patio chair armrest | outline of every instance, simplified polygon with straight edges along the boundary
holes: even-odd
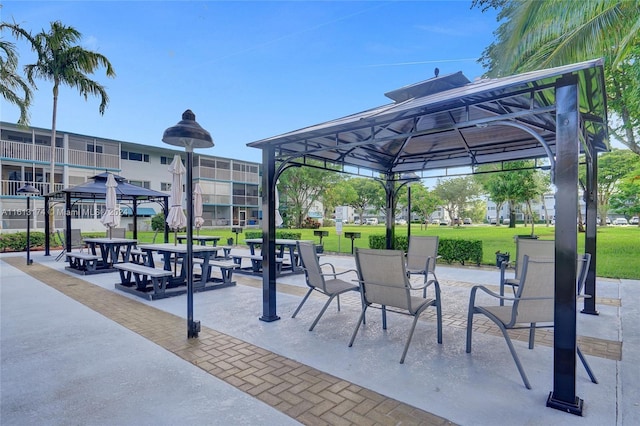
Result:
[[[350,269],[341,272],[337,272],[321,274],[323,276],[333,276],[334,278],[341,275],[352,272],[357,274],[357,271],[354,269]],[[335,269],[334,270],[335,272]]]
[[[319,265],[321,271],[324,266],[328,266],[330,267],[332,271],[330,274],[328,272],[326,275],[334,275],[336,274],[334,265],[328,262],[320,264]],[[324,275],[326,274],[322,274]]]
[[[472,306],[472,302],[475,301],[476,294],[477,290],[481,290],[487,294],[497,299],[500,299],[504,301],[511,301],[520,300],[514,297],[510,297],[502,296],[490,290],[486,287],[482,285],[477,285],[472,287],[470,297],[470,306]]]

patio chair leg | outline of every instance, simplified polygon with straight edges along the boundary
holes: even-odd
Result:
[[[386,306],[384,305],[382,305],[382,314],[383,326],[383,330],[385,330],[387,329],[386,312]]]
[[[337,295],[337,310],[340,311],[340,297],[341,296]]]
[[[367,308],[366,304],[363,308],[357,324],[350,341],[348,345],[350,347],[352,347],[354,341],[361,324],[362,324],[365,317],[365,313]]]
[[[531,323],[531,325],[529,335],[529,349],[533,349],[534,348],[535,340],[535,332],[536,326],[535,328],[535,323]]]
[[[313,331],[314,328],[328,307],[335,296],[336,295],[333,295],[329,297],[329,298],[318,315],[309,329],[309,331]]]
[[[581,351],[579,347],[575,347],[577,348],[577,353],[586,371],[590,378],[593,383],[598,384],[598,382],[589,365],[587,361]]]
[[[532,389],[529,381],[517,354],[510,338],[507,331],[503,326],[499,325],[499,327],[506,341],[515,363],[523,381],[527,389]]]
[[[437,286],[436,289],[436,300],[437,322],[437,340],[439,344],[442,344],[442,311],[439,286]]]
[[[410,344],[412,339],[413,334],[418,320],[419,315],[415,315],[414,318],[412,326],[407,340],[404,349],[400,362],[402,364],[403,364]]]
[[[297,308],[294,313],[293,312],[292,318],[296,318],[295,317],[308,298],[312,292],[314,288],[310,288]]]

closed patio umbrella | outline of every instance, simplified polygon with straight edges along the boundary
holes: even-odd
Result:
[[[196,182],[194,190],[194,204],[193,208],[194,214],[194,225],[197,230],[197,235],[199,235],[199,231],[201,227],[204,223],[203,214],[203,209],[202,190],[200,184]]]
[[[117,200],[116,189],[118,185],[112,173],[109,173],[106,182],[106,210],[100,220],[108,229],[110,239],[111,237],[113,228],[120,226],[120,211],[117,204]]]
[[[178,229],[185,228],[187,224],[187,218],[182,208],[183,188],[182,180],[186,170],[181,160],[180,156],[176,154],[168,169],[172,176],[172,181],[170,203],[169,201],[170,206],[166,222],[170,229],[173,229],[175,234],[177,234]],[[177,237],[174,241],[177,241]]]

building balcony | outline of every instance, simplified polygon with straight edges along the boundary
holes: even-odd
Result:
[[[56,148],[55,157],[55,163],[58,165],[67,164],[71,166],[88,167],[93,167],[101,169],[120,169],[120,159],[118,155],[107,154],[70,149],[67,150],[68,156],[65,162],[65,152],[64,148]],[[50,146],[11,141],[0,140],[0,155],[3,160],[14,160],[31,162],[35,162],[41,164],[49,164],[51,161],[51,150]]]

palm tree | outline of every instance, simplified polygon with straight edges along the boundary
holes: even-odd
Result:
[[[16,53],[14,44],[0,39],[0,93],[6,101],[17,106],[20,110],[20,117],[17,124],[22,125],[28,125],[29,118],[28,109],[31,102],[32,92],[29,86],[17,72],[18,60],[18,56]],[[0,24],[0,30],[5,29],[5,24]],[[22,95],[17,93],[22,91]]]
[[[601,57],[605,57],[608,103],[610,109],[616,113],[622,125],[615,127],[610,126],[610,133],[640,156],[640,137],[636,130],[640,124],[640,105],[635,98],[640,89],[640,79],[637,62],[640,57],[640,0],[594,0],[584,1],[562,0],[526,1],[504,0],[473,0],[472,4],[485,10],[490,7],[501,10],[498,16],[502,23],[495,32],[496,40],[486,48],[480,61],[487,70],[488,76],[499,76],[562,65]]]
[[[17,37],[25,37],[31,44],[32,48],[37,54],[37,63],[24,66],[26,76],[29,83],[35,86],[35,79],[39,78],[53,82],[53,103],[51,149],[51,161],[50,192],[54,191],[57,104],[60,85],[66,85],[77,89],[86,99],[88,95],[99,96],[101,100],[99,111],[103,115],[108,104],[109,99],[104,87],[87,76],[94,73],[97,68],[101,66],[105,68],[107,77],[116,77],[111,64],[106,57],[98,53],[84,49],[76,44],[81,38],[81,33],[74,28],[64,25],[59,21],[55,21],[48,32],[43,31],[33,36],[14,24],[4,24],[11,29]]]

